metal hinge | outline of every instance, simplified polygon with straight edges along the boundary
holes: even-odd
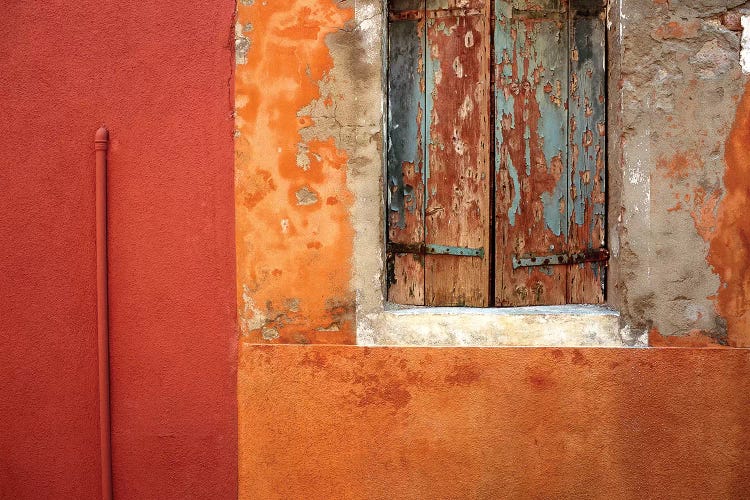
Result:
[[[386,248],[388,253],[404,253],[426,255],[444,255],[463,256],[484,258],[484,248],[473,248],[420,243],[410,244],[388,242]]]
[[[512,255],[512,261],[513,269],[524,267],[578,264],[589,262],[606,262],[609,258],[609,251],[605,248],[598,249],[590,249],[574,253],[569,253],[545,255],[534,254]]]

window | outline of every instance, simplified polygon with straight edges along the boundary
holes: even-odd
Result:
[[[606,263],[605,234],[606,82],[605,49],[606,32],[603,0],[492,0],[425,0],[391,0],[389,7],[387,188],[387,260],[388,300],[400,304],[447,306],[512,306],[603,302]]]

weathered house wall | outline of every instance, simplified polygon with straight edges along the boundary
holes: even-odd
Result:
[[[239,320],[244,341],[350,343],[369,329],[382,306],[382,209],[383,1],[349,1],[297,0],[283,3],[240,2],[238,24],[236,182]],[[650,333],[651,343],[675,345],[747,345],[744,291],[749,277],[745,274],[744,205],[743,155],[747,108],[741,100],[747,82],[740,69],[739,15],[750,10],[736,1],[677,2],[634,0],[611,3],[609,10],[609,246],[612,252],[608,285],[608,303],[621,312],[623,342],[633,343]]]
[[[702,385],[707,374],[719,369],[721,381],[747,372],[747,359],[726,353],[608,351],[597,354],[580,351],[372,350],[316,347],[263,349],[253,343],[352,343],[382,310],[382,209],[383,3],[378,1],[297,0],[283,3],[239,2],[237,83],[237,240],[240,337],[239,396],[241,497],[303,495],[365,497],[456,494],[543,491],[553,496],[608,490],[635,496],[642,488],[655,494],[679,495],[698,490],[711,495],[737,496],[746,492],[747,456],[730,453],[737,461],[723,463],[723,450],[743,450],[747,426],[730,393],[713,393]],[[609,11],[609,245],[612,251],[608,302],[620,311],[625,343],[645,338],[658,345],[746,345],[744,277],[748,222],[743,221],[750,113],[739,61],[738,3],[636,1],[612,2]],[[735,434],[713,435],[719,423],[694,428],[690,422],[711,422],[720,413]],[[569,447],[596,452],[606,476],[578,453],[565,455]],[[530,424],[539,437],[521,446],[513,428]],[[509,407],[529,417],[514,423],[496,416]],[[655,477],[620,468],[622,463],[639,463]],[[578,410],[585,406],[599,417],[587,424]],[[674,455],[682,458],[667,473],[658,468]],[[470,470],[484,471],[465,484],[457,480]],[[502,467],[504,461],[523,464],[517,471]],[[271,462],[283,475],[263,473]],[[719,481],[714,479],[720,470],[736,470]],[[680,433],[703,437],[698,441],[680,439]],[[532,422],[543,406],[546,419]],[[608,428],[602,435],[590,434],[592,428]],[[546,390],[550,400],[534,398]],[[671,427],[671,439],[660,432]],[[687,414],[676,409],[691,405]]]
[[[236,203],[240,340],[238,373],[240,497],[389,498],[532,496],[573,497],[607,493],[617,498],[694,496],[737,498],[748,494],[748,421],[743,400],[750,363],[743,349],[440,349],[259,345],[293,343],[353,343],[376,327],[383,307],[382,86],[383,1],[291,0],[287,2],[240,2],[238,20]],[[620,311],[623,343],[680,346],[748,346],[746,275],[749,225],[744,219],[750,163],[750,88],[739,67],[738,3],[625,0],[609,8],[609,246],[612,251],[607,302]]]
[[[613,3],[610,9],[611,113],[614,122],[610,136],[610,245],[615,257],[610,289],[613,304],[621,310],[626,325],[637,335],[649,330],[652,344],[684,345],[714,343],[746,347],[750,342],[746,311],[748,306],[747,233],[750,223],[743,217],[747,204],[748,98],[742,94],[750,94],[739,64],[740,43],[739,16],[750,12],[739,0],[695,1],[627,0]]]
[[[380,1],[358,2],[356,9],[346,3],[296,0],[285,2],[239,2],[237,23],[236,132],[236,211],[239,326],[243,340],[302,343],[354,343],[356,316],[381,299],[380,243],[382,239],[381,150],[382,91],[381,86],[381,12]],[[354,297],[356,289],[364,290],[365,296]],[[363,269],[374,270],[369,276],[357,271]]]

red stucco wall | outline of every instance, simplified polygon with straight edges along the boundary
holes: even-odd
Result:
[[[88,1],[5,2],[0,22],[0,295],[0,498],[97,498],[99,494],[94,267],[93,133],[102,122],[111,129],[111,307],[114,479],[117,498],[234,498],[237,492],[238,443],[241,498],[411,498],[527,496],[584,497],[588,495],[735,498],[750,495],[750,358],[747,350],[650,349],[646,350],[502,349],[375,349],[335,346],[241,346],[239,387],[235,393],[236,353],[234,252],[232,2],[146,3],[124,0],[115,4]]]
[[[750,497],[750,351],[743,349],[577,349],[379,348],[316,346],[246,346],[241,348],[239,369],[240,449],[240,498],[286,499],[589,498],[745,498]]]
[[[233,120],[232,1],[144,2],[126,0],[115,3],[86,1],[4,2],[0,19],[0,307],[0,498],[98,498],[99,492],[96,347],[93,132],[103,123],[111,129],[110,170],[110,274],[114,482],[116,498],[233,498],[236,494],[235,296],[233,218]]]

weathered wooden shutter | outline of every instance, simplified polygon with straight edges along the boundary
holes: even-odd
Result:
[[[489,301],[490,150],[489,5],[488,0],[430,0],[419,2],[403,0],[392,2],[390,12],[388,155],[389,229],[390,259],[389,300],[407,304],[487,306]]]
[[[424,88],[425,24],[423,0],[399,0],[390,3],[388,74],[388,141],[387,146],[388,246],[388,299],[396,303],[419,305],[424,305],[424,255],[414,251],[410,253],[393,251],[394,245],[417,249],[424,243],[424,220],[425,214],[424,193],[425,141],[424,116],[426,103]]]
[[[494,18],[488,0],[393,0],[389,7],[388,140],[388,299],[396,303],[422,305],[517,305],[603,301],[604,266],[599,262],[575,263],[599,257],[604,243],[605,80],[603,8],[589,0],[579,0],[568,5],[567,0],[494,0]],[[575,262],[567,265],[536,265],[547,262]],[[494,157],[494,176],[489,168]],[[494,47],[489,33],[494,30]]]
[[[605,35],[602,2],[553,0],[496,0],[494,50],[495,71],[496,263],[495,286],[496,303],[503,306],[541,304],[594,303],[603,302],[604,266],[601,262],[574,263],[578,260],[592,260],[605,257],[604,245],[605,173]]]
[[[576,0],[571,3],[570,32],[570,61],[569,136],[570,140],[569,165],[570,188],[569,193],[569,247],[572,251],[604,249],[606,228],[606,54],[605,0]],[[606,261],[601,261],[569,266],[567,303],[604,303]]]

